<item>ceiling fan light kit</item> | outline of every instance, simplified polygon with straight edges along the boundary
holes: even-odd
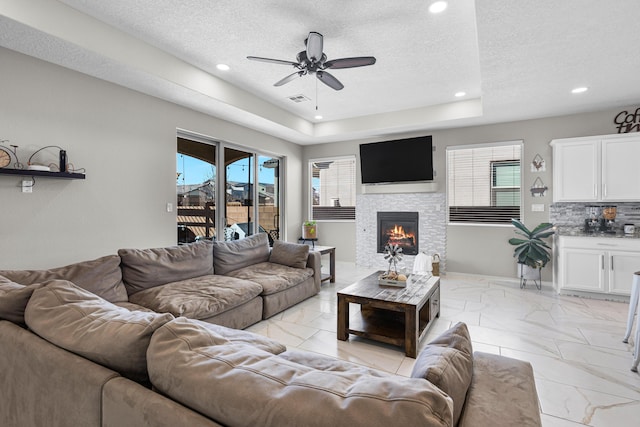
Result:
[[[323,51],[323,35],[317,32],[310,32],[305,42],[306,50],[299,52],[296,57],[297,62],[268,58],[252,56],[247,56],[247,59],[252,60],[291,66],[297,69],[297,71],[276,82],[273,86],[281,86],[299,77],[309,74],[315,74],[318,80],[335,90],[340,90],[345,87],[336,77],[325,70],[330,69],[339,69],[361,67],[375,64],[376,58],[372,56],[343,58],[336,59],[327,61],[327,57]]]

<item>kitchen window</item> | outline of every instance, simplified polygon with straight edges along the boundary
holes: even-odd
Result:
[[[447,147],[447,196],[449,223],[494,224],[510,224],[512,218],[520,219],[521,211],[521,180],[522,172],[521,167],[522,141],[510,141],[497,143]]]

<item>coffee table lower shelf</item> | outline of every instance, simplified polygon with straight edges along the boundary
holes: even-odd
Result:
[[[398,346],[404,347],[405,341],[405,314],[402,312],[398,312],[382,309],[378,309],[371,307],[363,306],[361,309],[361,318],[350,322],[362,322],[357,326],[353,325],[346,331],[351,334],[376,341]],[[428,315],[426,319],[422,318],[419,319],[418,342],[427,330],[430,325]]]

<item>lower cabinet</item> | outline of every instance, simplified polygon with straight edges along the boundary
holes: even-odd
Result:
[[[566,290],[622,295],[630,295],[632,281],[634,272],[640,271],[640,239],[626,238],[614,238],[559,236],[557,250],[558,273],[557,278],[558,282],[557,286],[559,293]]]

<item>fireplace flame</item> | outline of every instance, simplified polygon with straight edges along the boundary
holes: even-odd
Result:
[[[393,228],[389,228],[386,234],[388,238],[388,243],[393,244],[397,244],[401,246],[414,245],[415,239],[415,233],[409,233],[404,230],[403,226],[395,224]]]

